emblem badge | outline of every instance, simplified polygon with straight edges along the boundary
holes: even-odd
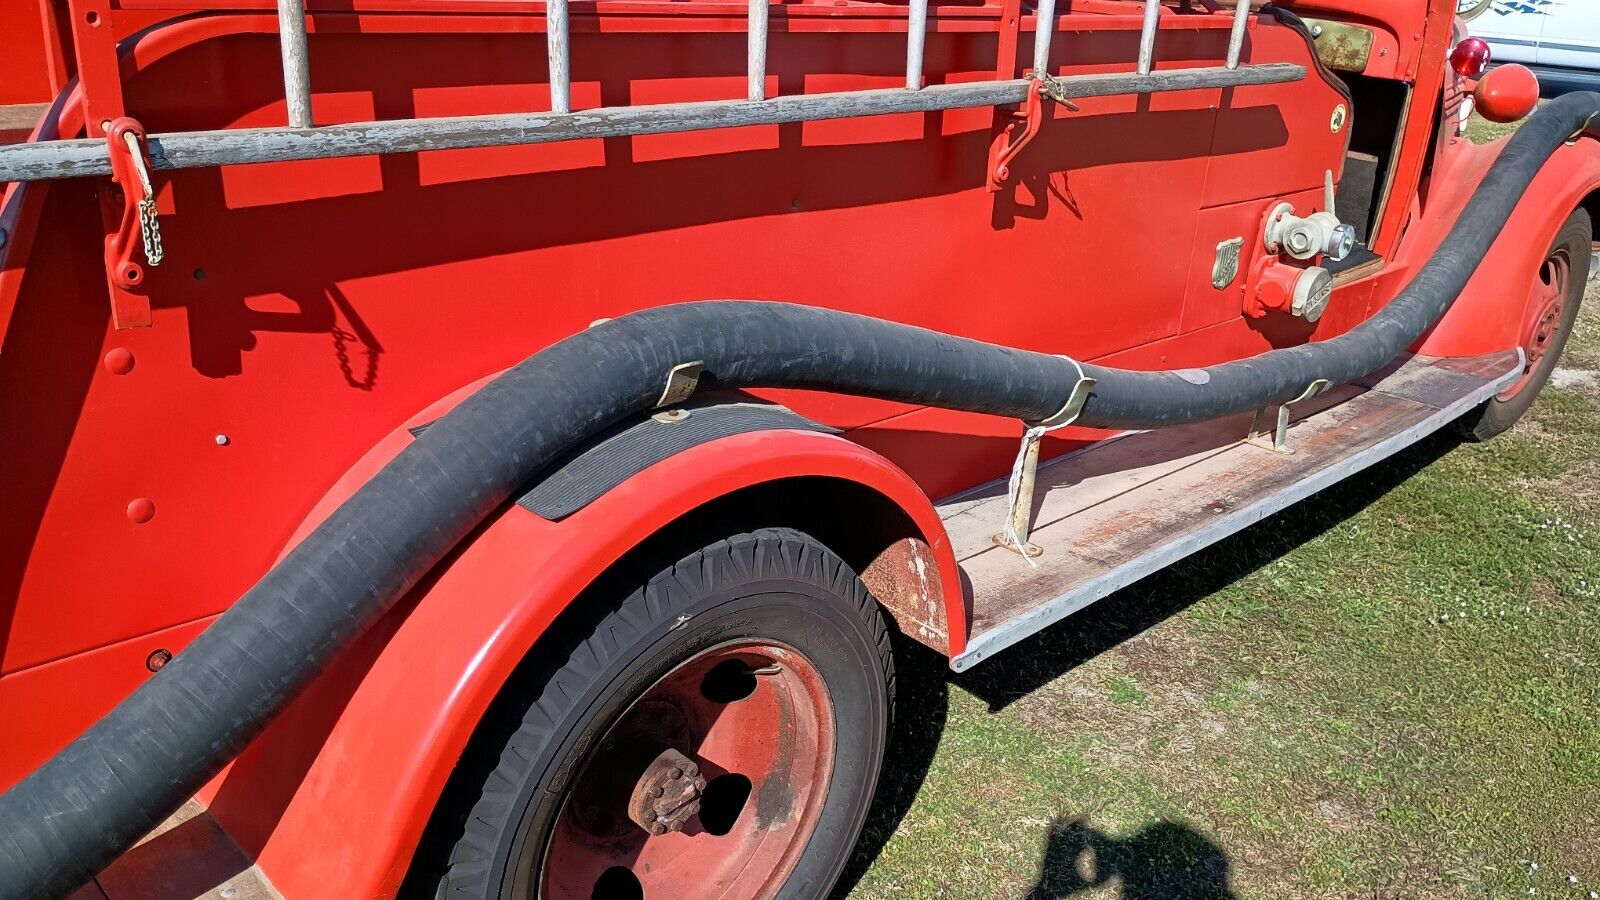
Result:
[[[1238,276],[1244,240],[1242,236],[1219,243],[1217,247],[1216,258],[1213,270],[1212,281],[1214,287],[1219,290],[1223,290],[1233,283]]]

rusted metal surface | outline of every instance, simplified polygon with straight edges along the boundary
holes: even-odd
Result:
[[[675,749],[669,747],[650,763],[636,784],[628,804],[628,817],[643,830],[654,835],[680,831],[688,821],[699,813],[701,797],[707,783],[694,762]]]
[[[834,729],[831,704],[821,674],[803,657],[784,646],[747,641],[719,645],[700,652],[642,691],[580,766],[557,817],[537,877],[541,897],[610,896],[620,885],[649,896],[687,899],[773,896],[798,860],[819,819],[833,767]]]
[[[1356,25],[1326,20],[1308,19],[1307,24],[1314,34],[1317,53],[1323,64],[1336,71],[1363,72],[1367,67],[1375,42],[1375,35],[1370,29]]]
[[[925,541],[913,537],[899,540],[886,547],[860,574],[863,583],[891,616],[904,634],[941,653],[948,653],[948,628],[945,616],[944,590],[933,553]]]
[[[1524,374],[1500,396],[1504,398],[1512,396],[1530,383],[1550,348],[1556,345],[1564,321],[1566,306],[1572,295],[1572,263],[1563,247],[1546,260],[1532,286],[1531,307],[1537,311],[1526,327],[1521,345],[1526,355]]]

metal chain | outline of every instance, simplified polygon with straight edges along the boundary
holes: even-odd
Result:
[[[153,267],[159,266],[165,257],[157,214],[157,209],[152,185],[136,135],[125,131],[123,136],[139,179],[143,196],[138,202],[141,239],[148,264]]]
[[[153,267],[159,266],[164,258],[164,250],[157,215],[156,204],[153,198],[145,198],[138,202],[141,238],[148,264]]]

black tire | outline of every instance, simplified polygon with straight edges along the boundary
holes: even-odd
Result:
[[[834,715],[834,765],[817,824],[779,896],[796,900],[825,897],[839,877],[862,828],[875,790],[889,731],[894,673],[889,634],[875,602],[849,565],[809,536],[787,529],[763,529],[710,544],[654,574],[610,608],[563,622],[558,632],[541,640],[529,659],[549,655],[550,661],[525,672],[496,706],[453,775],[404,894],[456,900],[536,896],[542,854],[569,790],[596,744],[636,698],[686,659],[732,640],[751,638],[779,642],[801,653],[823,677]]]
[[[1569,268],[1569,281],[1566,300],[1561,312],[1560,323],[1543,355],[1534,366],[1526,381],[1512,395],[1494,398],[1457,422],[1457,428],[1463,437],[1474,442],[1486,441],[1507,431],[1530,409],[1555,369],[1576,321],[1585,291],[1593,247],[1593,225],[1587,211],[1579,209],[1571,215],[1558,234],[1536,278],[1540,277],[1551,260],[1564,254]]]

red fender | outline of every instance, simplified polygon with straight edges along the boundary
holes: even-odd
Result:
[[[1536,310],[1531,304],[1530,287],[1558,231],[1569,215],[1600,187],[1600,142],[1585,139],[1558,149],[1533,182],[1466,289],[1442,321],[1421,343],[1419,353],[1443,356],[1474,356],[1518,347]],[[1415,235],[1407,259],[1423,261],[1438,246],[1460,209],[1504,147],[1504,142],[1472,148],[1463,140],[1446,154],[1440,170],[1435,175],[1428,199],[1426,234]]]
[[[215,819],[241,844],[285,897],[319,897],[337,883],[341,897],[389,896],[397,889],[446,779],[490,701],[553,620],[594,578],[643,540],[698,506],[755,484],[802,476],[822,476],[865,486],[898,505],[921,531],[942,585],[960,585],[959,572],[937,512],[909,476],[884,458],[839,436],[797,430],[752,432],[716,440],[653,465],[561,522],[551,522],[513,505],[482,527],[431,579],[374,628],[202,793]],[[471,390],[471,385],[393,432],[349,472],[308,517],[290,547],[412,439],[405,428],[430,421]],[[961,590],[944,591],[939,592],[955,653],[965,644],[966,620]]]

